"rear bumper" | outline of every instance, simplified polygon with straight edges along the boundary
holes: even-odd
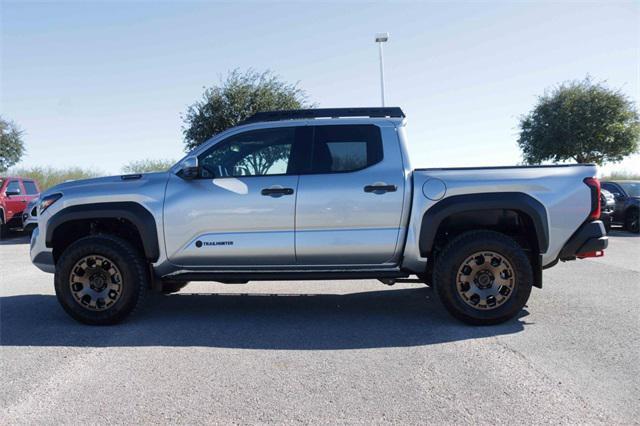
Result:
[[[582,255],[602,251],[608,247],[608,239],[604,225],[601,220],[596,220],[582,225],[573,235],[565,245],[561,251],[559,257],[560,260],[572,260]]]

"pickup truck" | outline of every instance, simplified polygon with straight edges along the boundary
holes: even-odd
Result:
[[[18,228],[22,228],[23,222],[22,214],[29,202],[39,197],[39,190],[38,183],[33,179],[18,177],[0,177],[0,239],[4,239],[10,229]]]
[[[431,285],[446,309],[457,318],[471,324],[497,324],[518,315],[534,287],[542,288],[542,270],[562,261],[602,255],[608,241],[600,216],[600,188],[594,165],[412,169],[407,155],[404,112],[398,107],[296,110],[259,113],[197,147],[167,172],[106,177],[64,183],[48,190],[39,200],[38,225],[31,238],[31,261],[43,271],[55,273],[54,284],[58,300],[71,317],[88,324],[110,324],[122,320],[137,307],[146,291],[175,292],[191,281],[242,283],[254,280],[378,279],[387,285],[410,279]]]

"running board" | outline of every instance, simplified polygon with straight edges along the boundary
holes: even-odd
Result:
[[[350,271],[337,271],[333,270],[323,271],[248,271],[222,271],[218,272],[214,271],[189,271],[179,272],[161,277],[164,279],[178,281],[213,281],[233,283],[239,283],[251,281],[270,281],[293,280],[338,280],[361,279],[398,278],[405,278],[410,275],[406,272],[395,269],[391,270],[372,270]]]

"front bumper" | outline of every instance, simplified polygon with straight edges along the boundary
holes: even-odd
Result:
[[[578,257],[583,257],[592,253],[600,252],[607,248],[608,244],[608,239],[604,225],[600,219],[595,221],[589,222],[582,225],[567,242],[561,251],[559,257],[560,260],[572,260]]]
[[[51,248],[45,247],[44,237],[40,237],[39,227],[35,227],[31,236],[30,247],[30,255],[32,263],[41,270],[48,273],[55,273],[55,264]]]

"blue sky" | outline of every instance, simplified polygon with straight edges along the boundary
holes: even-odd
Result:
[[[27,153],[20,165],[80,166],[116,174],[128,161],[146,158],[180,158],[183,152],[180,114],[202,94],[203,87],[214,84],[232,68],[271,69],[289,82],[298,81],[312,101],[323,107],[380,105],[377,47],[372,39],[376,32],[387,31],[392,35],[385,48],[387,104],[401,106],[408,115],[409,150],[415,167],[510,165],[522,160],[516,143],[518,118],[532,108],[538,94],[560,82],[590,75],[640,101],[640,2],[378,2],[296,2],[110,2],[40,3],[1,1],[0,113],[24,128]],[[636,155],[613,168],[640,171],[640,157]]]

